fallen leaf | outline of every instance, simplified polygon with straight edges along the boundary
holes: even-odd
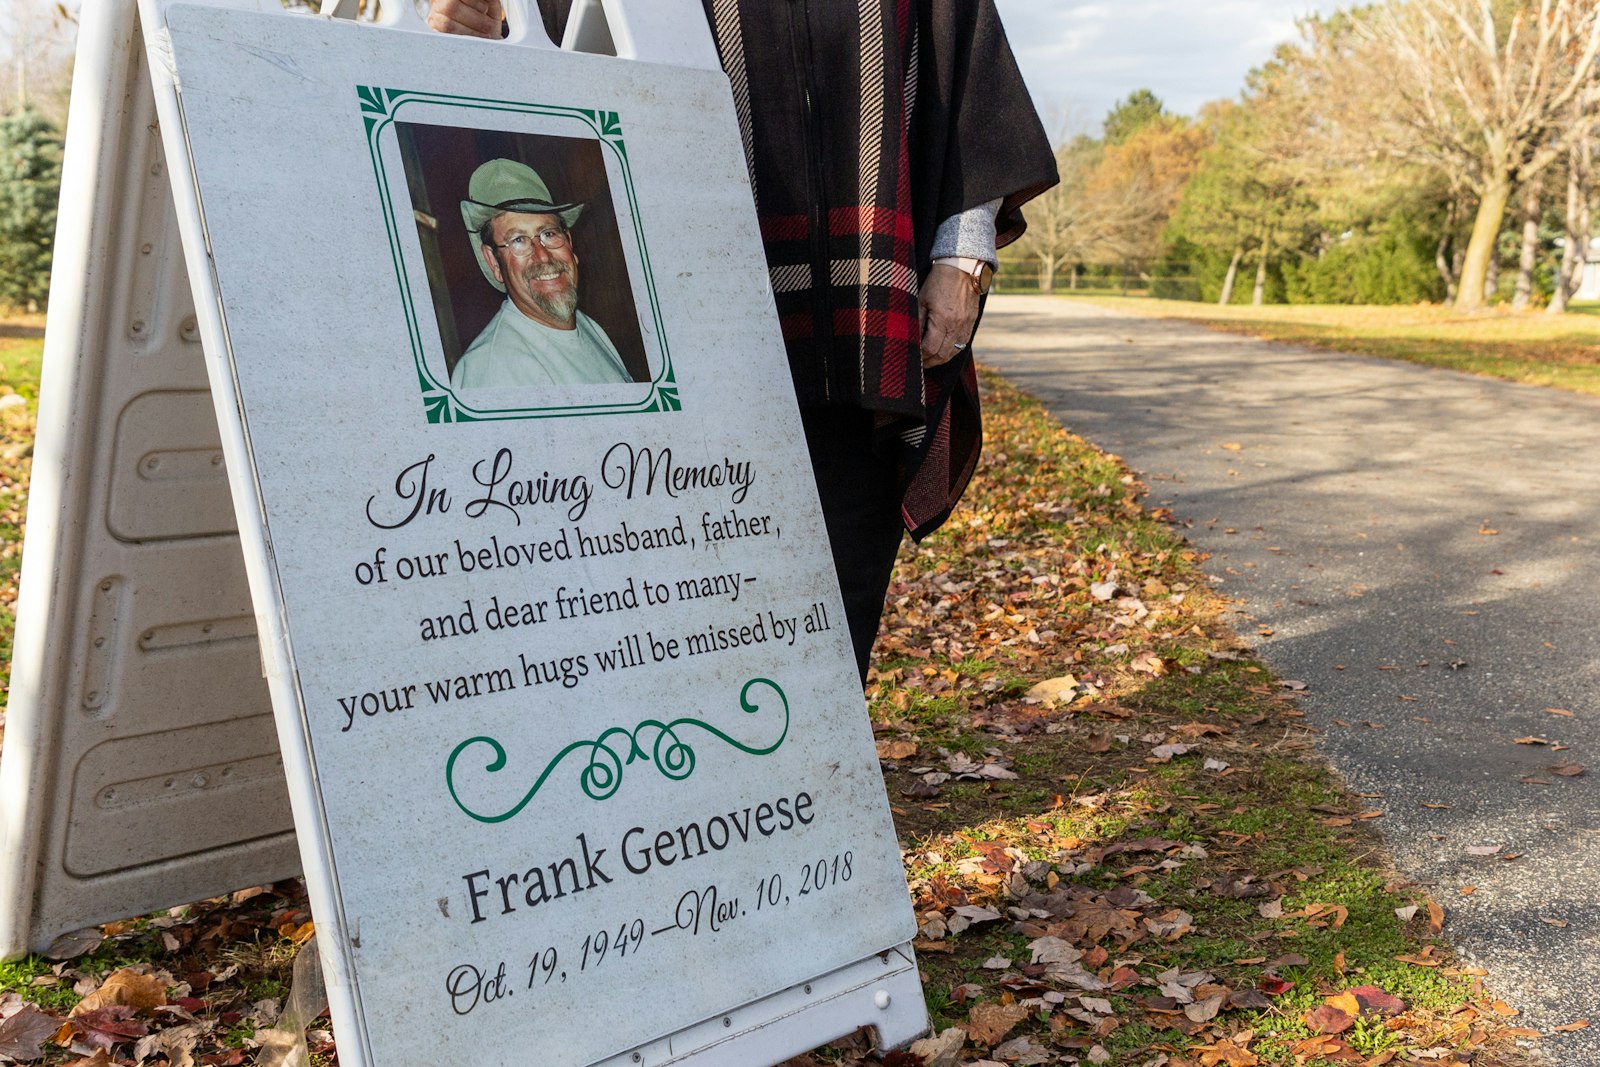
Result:
[[[1478,856],[1490,856],[1496,854],[1501,850],[1502,846],[1497,844],[1490,845],[1476,845],[1467,847],[1466,851],[1469,855]]]
[[[1574,713],[1568,710],[1555,708],[1543,708],[1545,713],[1558,716],[1567,717],[1574,717]]]
[[[1053,702],[1070,703],[1078,694],[1078,681],[1071,675],[1063,675],[1040,682],[1032,686],[1025,694],[1025,699],[1032,699]]]
[[[1574,1022],[1555,1027],[1552,1032],[1575,1032],[1584,1030],[1589,1028],[1590,1024],[1589,1019],[1585,1018]]]
[[[1426,903],[1429,914],[1429,934],[1436,936],[1442,932],[1445,919],[1445,914],[1441,906],[1435,902],[1432,898],[1428,898]]]
[[[969,1015],[968,1036],[978,1044],[991,1046],[1000,1042],[1013,1029],[1032,1013],[1020,1004],[1003,1005],[992,1002],[984,1002],[974,1006]]]
[[[99,928],[88,928],[61,935],[50,946],[44,954],[49,958],[59,960],[71,959],[89,953],[98,947],[105,939]]]
[[[1202,1067],[1258,1067],[1260,1060],[1255,1054],[1227,1039],[1223,1039],[1213,1045],[1197,1049]]]
[[[969,923],[974,924],[999,920],[1001,917],[1000,913],[990,908],[971,905],[964,905],[954,908],[954,914],[968,920]]]
[[[132,1018],[136,1011],[133,1007],[123,1004],[114,1004],[81,1013],[74,1012],[68,1024],[80,1033],[85,1043],[92,1048],[109,1049],[113,1044],[131,1038],[144,1037],[149,1029],[142,1023]]]
[[[1266,1010],[1272,1008],[1272,1001],[1258,989],[1247,989],[1231,992],[1227,999],[1228,1008],[1255,1010]]]
[[[1325,1004],[1338,1010],[1353,1018],[1359,1016],[1362,1010],[1360,1002],[1349,991],[1324,998]]]
[[[900,760],[915,757],[919,748],[915,742],[908,740],[896,740],[884,739],[876,742],[877,757],[881,760]]]
[[[1222,1007],[1226,999],[1226,994],[1217,994],[1183,1006],[1184,1013],[1191,1021],[1203,1023],[1214,1019]]]
[[[0,1022],[0,1057],[21,1061],[30,1061],[40,1058],[42,1044],[56,1033],[61,1026],[61,1020],[57,1017],[43,1012],[31,1005],[25,1004],[17,1012]]]
[[[1585,773],[1585,767],[1579,764],[1572,762],[1565,762],[1549,767],[1551,772],[1564,777],[1578,777]]]
[[[1330,1035],[1341,1033],[1355,1025],[1355,1020],[1348,1013],[1324,1003],[1303,1016],[1303,1022],[1317,1034]]]
[[[1158,762],[1168,762],[1175,757],[1186,755],[1194,746],[1178,743],[1170,743],[1155,747],[1151,752],[1152,758]]]
[[[123,969],[110,974],[99,988],[87,996],[72,1009],[70,1017],[75,1017],[110,1006],[125,1005],[137,1011],[150,1010],[167,1004],[165,985],[160,979]]]
[[[918,1057],[925,1067],[953,1067],[960,1063],[962,1051],[967,1041],[967,1032],[957,1027],[952,1027],[934,1037],[924,1038],[913,1043],[909,1050],[912,1055]]]
[[[1153,652],[1145,651],[1137,655],[1130,665],[1132,670],[1158,676],[1166,673],[1166,666],[1160,656]]]
[[[65,1067],[115,1067],[115,1063],[104,1049],[99,1049],[92,1055],[86,1058],[81,1058],[70,1063]]]
[[[1551,742],[1544,738],[1535,736],[1527,736],[1516,738],[1514,743],[1521,745],[1547,745]]]
[[[1407,1010],[1404,1001],[1377,986],[1367,985],[1348,989],[1345,995],[1351,997],[1359,1004],[1361,1011],[1389,1015],[1397,1015]]]

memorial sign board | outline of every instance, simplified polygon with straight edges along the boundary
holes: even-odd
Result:
[[[894,1012],[890,1040],[909,1039],[924,1020],[905,944],[915,932],[770,296],[728,85],[718,70],[427,35],[213,5],[140,0],[158,105],[184,243],[343,1062],[388,1067],[504,1058],[506,1030],[529,1034],[539,1063],[681,1062],[686,1044],[662,1040],[720,1016],[736,1032],[795,1017],[789,1007],[737,1027],[728,1011],[826,977]],[[748,1045],[706,1052],[706,1062],[758,1062]],[[611,39],[639,40],[615,6]],[[898,975],[893,995],[861,967]]]

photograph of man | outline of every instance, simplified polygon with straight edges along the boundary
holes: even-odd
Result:
[[[507,297],[502,306],[465,351],[450,375],[455,389],[471,389],[625,383],[633,380],[604,329],[578,309],[580,274],[572,230],[585,206],[580,203],[558,203],[536,171],[521,162],[497,157],[484,163],[473,172],[460,212],[469,237],[477,246],[477,262],[486,280]]]

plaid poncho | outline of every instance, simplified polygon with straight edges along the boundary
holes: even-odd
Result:
[[[1053,156],[990,0],[703,0],[735,99],[782,330],[800,403],[858,406],[876,411],[912,444],[903,464],[904,518],[914,537],[932,531],[948,516],[974,469],[982,439],[971,353],[926,374],[920,362],[917,293],[938,223],[971,207],[1003,198],[996,229],[1000,245],[1021,235],[1020,205],[1056,182]]]

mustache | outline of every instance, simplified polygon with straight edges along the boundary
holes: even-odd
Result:
[[[572,277],[574,272],[570,264],[551,263],[536,267],[531,267],[523,272],[523,277],[528,280],[537,281],[552,280],[559,277]]]

